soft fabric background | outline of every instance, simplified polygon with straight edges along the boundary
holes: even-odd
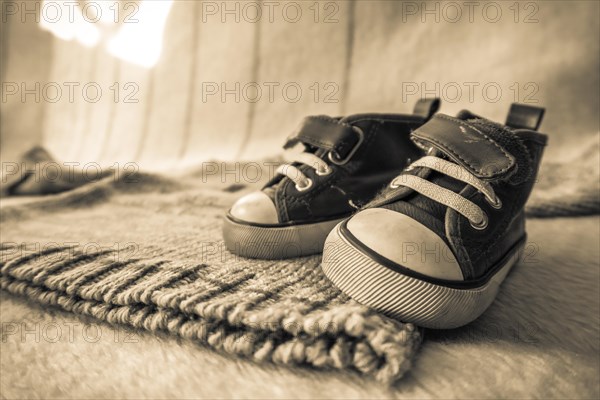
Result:
[[[271,23],[265,4],[259,22],[250,22],[253,15],[243,2],[218,2],[175,0],[165,25],[162,55],[153,69],[142,68],[109,55],[105,41],[91,48],[57,38],[38,27],[32,15],[8,15],[2,25],[2,80],[34,87],[34,83],[56,82],[64,88],[63,97],[55,103],[12,95],[2,105],[1,156],[9,162],[34,144],[45,144],[59,159],[73,162],[100,161],[105,164],[136,162],[143,168],[159,169],[210,159],[255,159],[279,152],[283,140],[306,113],[342,114],[372,111],[410,112],[415,101],[439,86],[444,102],[441,111],[452,114],[465,107],[494,120],[504,121],[509,104],[516,100],[547,107],[547,115],[541,129],[551,135],[550,151],[558,151],[567,140],[598,134],[599,84],[599,3],[595,1],[542,1],[517,3],[519,12],[516,23],[514,1],[477,2],[470,23],[468,8],[459,2],[344,1],[318,3],[319,15],[315,24],[314,1],[291,2],[302,6],[302,18],[294,23],[284,20],[283,9],[293,18],[294,8],[284,8],[288,2],[276,2]],[[223,103],[219,94],[202,99],[203,88],[212,83],[234,88],[237,81],[243,86],[256,81],[263,89],[263,97],[254,103],[228,95]],[[104,92],[97,104],[84,101],[80,88],[88,82],[97,82]],[[287,83],[298,83],[304,92],[296,103],[284,100],[281,89]],[[140,89],[134,96],[138,103],[124,103],[124,97],[134,89],[124,87],[133,82]],[[80,83],[73,102],[69,102],[65,82]],[[273,102],[269,101],[265,83],[279,83]],[[110,86],[118,82],[121,96],[115,104]],[[493,88],[482,94],[485,84],[498,85],[503,93],[497,98]],[[239,8],[239,22],[222,11]],[[316,82],[320,88],[317,102],[310,87]],[[339,89],[332,99],[338,102],[325,103],[325,96]],[[460,5],[461,19],[455,23],[455,4]],[[116,31],[96,24],[105,31],[105,39]],[[209,12],[215,4],[219,8],[215,16]],[[467,85],[476,85],[471,98]],[[27,1],[30,10],[39,2]],[[501,16],[494,22],[497,8]],[[437,14],[424,14],[437,8]],[[122,10],[122,17],[133,10]],[[457,98],[456,86],[462,89]]]

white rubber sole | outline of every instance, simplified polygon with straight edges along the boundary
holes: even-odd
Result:
[[[354,246],[341,233],[340,224],[331,231],[324,246],[322,268],[327,277],[342,291],[360,303],[375,309],[391,317],[407,322],[411,322],[423,327],[437,329],[448,329],[463,326],[479,317],[493,302],[498,292],[500,285],[514,264],[518,261],[523,245],[519,245],[509,256],[504,258],[502,265],[497,268],[497,272],[486,282],[478,287],[459,288],[443,286],[405,275],[381,264]]]
[[[266,259],[284,259],[321,253],[325,240],[331,229],[342,220],[338,219],[310,224],[294,225],[279,227],[260,226],[238,223],[225,216],[223,228],[223,237],[227,249],[233,253],[244,257]]]

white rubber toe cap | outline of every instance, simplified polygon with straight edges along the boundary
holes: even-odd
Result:
[[[347,228],[359,241],[376,253],[408,269],[433,278],[460,281],[464,280],[460,267],[452,251],[438,235],[421,223],[403,214],[391,210],[379,208],[373,208],[359,212],[348,221]]]
[[[237,219],[252,223],[267,224],[275,224],[279,223],[277,211],[273,202],[263,191],[257,191],[242,197],[234,204],[230,212],[231,215]]]

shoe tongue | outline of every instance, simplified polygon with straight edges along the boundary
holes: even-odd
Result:
[[[462,110],[457,114],[456,119],[460,120],[464,120],[464,121],[468,120],[483,119],[483,118],[473,113],[468,110]]]
[[[411,134],[412,140],[419,146],[427,150],[432,148],[442,153],[452,161],[460,165],[479,178],[492,181],[504,178],[514,172],[516,165],[516,159],[506,147],[511,147],[511,140],[517,141],[514,145],[518,145],[518,138],[500,126],[477,116],[467,111],[463,111],[455,118],[442,114],[438,114]]]
[[[435,231],[444,232],[444,220],[447,209],[446,206],[431,199],[417,192],[412,192],[411,194],[403,198],[399,201],[392,203],[387,207],[424,223],[431,229]],[[461,191],[466,185],[462,182],[451,179],[444,175],[434,171],[430,171],[426,178],[429,181],[439,186],[450,190],[457,193]]]

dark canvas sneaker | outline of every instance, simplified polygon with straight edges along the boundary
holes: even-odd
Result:
[[[279,259],[321,253],[326,236],[335,225],[371,200],[390,180],[404,169],[406,165],[422,156],[422,150],[410,141],[410,133],[428,120],[439,108],[439,99],[424,100],[418,101],[413,115],[387,114],[359,114],[341,118],[334,118],[326,116],[313,116],[305,118],[295,133],[287,141],[284,147],[302,146],[303,152],[296,155],[293,162],[281,165],[277,170],[275,177],[268,182],[263,189],[240,198],[227,213],[223,228],[223,235],[226,246],[233,253],[247,257],[271,259]]]
[[[506,126],[500,125],[464,111],[455,118],[439,113],[411,135],[413,141],[428,154],[413,163],[364,209],[335,227],[327,238],[324,249],[322,267],[328,278],[341,290],[359,302],[398,319],[431,328],[454,328],[468,323],[480,316],[494,300],[500,284],[516,261],[526,240],[524,206],[534,184],[547,136],[536,132],[543,114],[543,109],[513,104]]]

